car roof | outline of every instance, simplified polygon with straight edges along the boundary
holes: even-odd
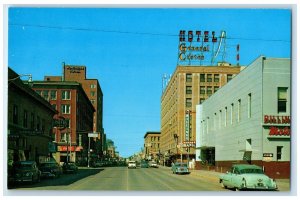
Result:
[[[248,168],[255,169],[262,169],[260,166],[247,164],[235,164],[232,166],[241,170],[244,169],[250,169]]]

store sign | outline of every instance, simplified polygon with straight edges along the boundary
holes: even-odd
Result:
[[[57,149],[59,151],[81,151],[83,149],[82,146],[76,146],[78,147],[74,146],[58,146]]]
[[[224,41],[226,36],[225,31],[222,31],[220,36],[218,38],[215,31],[210,32],[210,31],[191,31],[180,30],[179,35],[179,53],[178,58],[179,64],[186,65],[192,65],[196,64],[198,65],[203,62],[208,62],[212,64],[221,51],[221,46],[226,44],[222,41]],[[220,42],[217,44],[215,43]]]
[[[183,147],[196,147],[196,142],[194,141],[184,141],[183,143]]]
[[[188,110],[186,111],[185,120],[185,140],[188,141],[189,141],[190,133],[190,111]]]
[[[70,73],[82,73],[80,72],[86,69],[83,67],[69,66],[68,65],[67,70],[69,70]]]
[[[280,116],[268,115],[264,115],[264,123],[267,124],[290,124],[290,116]]]
[[[290,127],[279,127],[271,126],[269,129],[269,135],[272,136],[290,136]]]

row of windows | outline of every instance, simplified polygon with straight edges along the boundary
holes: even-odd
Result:
[[[61,114],[71,114],[71,105],[67,104],[61,104]],[[50,105],[56,110],[57,110],[57,105],[55,104]]]
[[[200,74],[200,82],[220,82],[220,74]],[[190,73],[186,74],[186,82],[192,82],[192,75],[193,74]],[[227,82],[229,82],[233,77],[233,75],[231,74],[227,74]]]
[[[20,113],[19,108],[17,105],[13,105],[13,114],[12,116],[13,124],[20,125],[22,124],[24,128],[29,128],[33,130],[42,131],[46,130],[45,129],[45,119],[42,119],[39,115],[35,115],[34,111],[30,113],[29,111],[24,109],[23,112],[22,122],[20,122]]]
[[[213,86],[215,87],[211,86],[200,86],[200,94],[207,94],[209,95],[213,93],[214,91],[214,94],[217,90],[218,92],[219,86]],[[192,94],[192,86],[186,86],[186,94]]]
[[[36,90],[36,94],[37,93],[45,99],[48,100],[57,100],[57,90]],[[70,100],[71,98],[71,91],[69,90],[62,90],[61,93],[62,100]]]

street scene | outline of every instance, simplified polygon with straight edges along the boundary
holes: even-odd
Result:
[[[75,190],[86,191],[118,191],[122,192],[127,191],[145,191],[152,192],[159,191],[163,192],[190,191],[217,192],[215,191],[232,192],[235,190],[222,188],[219,182],[219,173],[198,171],[193,171],[189,174],[181,175],[177,175],[172,173],[170,168],[161,166],[158,168],[143,168],[139,167],[136,169],[129,169],[126,167],[116,167],[94,168],[80,168],[76,174],[65,174],[58,178],[53,178],[45,180],[44,179],[37,183],[31,184],[25,183],[14,186],[16,192],[20,190],[46,190],[55,191],[56,195],[63,191]],[[282,180],[278,182],[278,191],[289,191],[289,180]]]
[[[293,82],[291,74],[295,64],[291,56],[292,8],[237,9],[227,8],[162,8],[52,7],[20,6],[6,6],[8,38],[5,88],[7,125],[4,131],[4,188],[7,196],[38,190],[59,193],[64,191],[107,192],[183,192],[187,194],[194,192],[250,192],[272,195],[294,192],[295,168],[292,164],[294,143],[291,131],[293,101],[292,86]]]

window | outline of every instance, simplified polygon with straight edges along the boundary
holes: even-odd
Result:
[[[95,84],[91,84],[90,87],[90,88],[94,89],[92,88],[96,88],[96,85]]]
[[[40,90],[36,90],[36,93],[40,95],[41,96],[42,91]]]
[[[95,104],[95,100],[90,100],[92,104]]]
[[[61,137],[60,142],[66,142],[67,136],[67,134],[65,133],[61,133]]]
[[[186,82],[192,82],[192,74],[186,74]]]
[[[214,82],[219,82],[219,74],[214,74]]]
[[[57,109],[57,105],[55,104],[50,105],[52,106],[52,108],[56,110]]]
[[[192,105],[192,99],[190,98],[186,98],[186,107],[191,107]]]
[[[186,86],[186,94],[192,94],[192,86]]]
[[[23,123],[23,127],[26,128],[28,127],[28,114],[27,110],[24,110]]]
[[[91,93],[91,96],[95,96],[95,91],[91,91],[90,95]]]
[[[222,120],[222,110],[220,110],[219,113],[219,128],[221,128]]]
[[[71,126],[70,127],[71,123],[70,125],[70,119],[67,118],[66,120],[65,118],[66,128],[70,128]]]
[[[17,105],[13,105],[13,122],[14,124],[18,124],[18,106]]]
[[[206,100],[204,98],[200,98],[200,104],[201,104]]]
[[[277,161],[280,161],[282,158],[282,154],[283,146],[277,146]]]
[[[42,95],[45,100],[49,100],[49,90],[43,90],[42,93]]]
[[[40,118],[41,117],[37,116],[37,128],[35,129],[40,130],[41,126],[40,127],[41,123],[40,125],[41,121],[40,123]]]
[[[212,74],[207,74],[207,82],[212,82]]]
[[[287,109],[287,89],[289,88],[283,87],[278,87],[278,113],[286,113]]]
[[[218,91],[219,87],[220,86],[215,86],[214,89],[214,93]]]
[[[62,91],[62,100],[70,100],[71,98],[71,96],[69,95],[71,95],[70,92],[71,91],[64,91],[66,90]]]
[[[233,124],[233,119],[234,113],[233,115],[234,111],[234,104],[232,102],[231,107],[231,124]]]
[[[227,107],[225,107],[224,120],[224,125],[226,128],[227,124]]]
[[[200,86],[200,94],[205,94],[205,86]]]
[[[210,96],[212,93],[212,86],[208,86],[207,89],[207,94]]]
[[[231,79],[232,81],[233,75],[232,74],[227,74],[227,81],[228,83]]]
[[[52,100],[56,100],[57,98],[57,91],[55,90],[51,90],[50,93],[50,99]]]
[[[248,96],[248,118],[251,118],[251,106],[252,102],[250,101],[252,101],[251,97],[251,93],[249,93]]]
[[[31,119],[30,123],[30,127],[33,131],[35,124],[35,117],[34,113],[31,113]]]
[[[70,114],[70,105],[66,105],[62,104],[61,107],[61,112],[64,114]]]
[[[237,115],[238,119],[237,119],[239,123],[241,120],[241,99],[239,99],[238,102],[238,114]]]
[[[205,74],[200,74],[200,82],[205,82]]]

